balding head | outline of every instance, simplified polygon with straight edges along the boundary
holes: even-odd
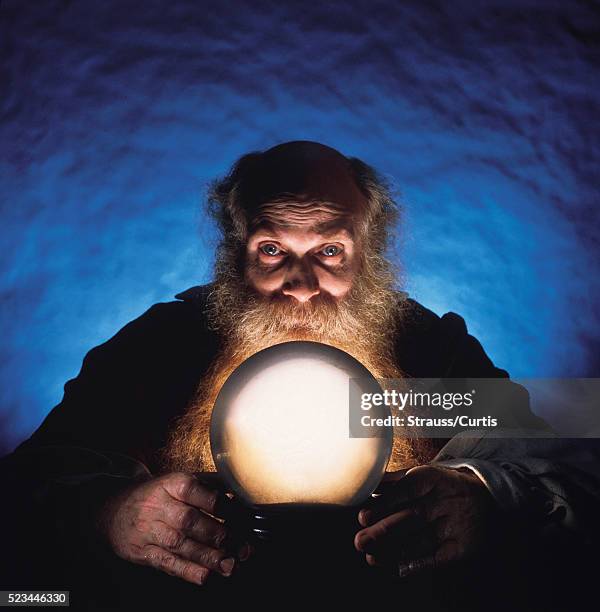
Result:
[[[251,216],[260,218],[269,204],[281,202],[308,203],[323,203],[339,213],[355,216],[366,208],[366,197],[357,184],[350,160],[335,149],[319,143],[308,141],[293,141],[278,145],[254,157],[252,161],[252,170],[246,174],[240,184],[240,196],[245,203]]]
[[[314,142],[302,140],[278,145],[264,152],[257,160],[255,173],[250,179],[251,201],[259,206],[271,202],[286,200],[302,202],[312,201],[328,203],[339,209],[345,209],[354,214],[366,206],[366,197],[360,190],[357,184],[348,158],[330,147]]]
[[[297,203],[315,202],[328,204],[351,218],[355,229],[362,223],[362,230],[376,236],[379,250],[383,252],[388,231],[396,219],[397,209],[389,193],[387,185],[373,168],[356,158],[348,157],[331,147],[312,141],[292,141],[280,144],[261,152],[252,152],[241,157],[232,167],[227,176],[213,183],[209,196],[211,211],[228,240],[237,239],[240,247],[246,240],[251,226],[257,223],[267,204],[284,202]]]

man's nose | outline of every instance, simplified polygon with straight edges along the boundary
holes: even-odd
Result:
[[[282,291],[284,295],[293,297],[297,300],[302,303],[306,302],[314,296],[319,294],[320,290],[317,278],[314,274],[310,265],[301,261],[296,261],[290,268],[283,284]]]

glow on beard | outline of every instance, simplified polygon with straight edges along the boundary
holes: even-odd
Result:
[[[368,371],[349,355],[326,345],[310,342],[290,342],[272,347],[255,355],[233,373],[225,384],[215,405],[211,425],[211,447],[216,466],[236,494],[253,504],[288,503],[322,503],[350,505],[363,501],[375,488],[384,472],[391,450],[391,436],[352,439],[349,434],[349,379],[368,376]]]

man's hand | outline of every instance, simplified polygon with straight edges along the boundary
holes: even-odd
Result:
[[[473,557],[484,548],[492,529],[495,505],[492,497],[478,477],[472,472],[433,466],[419,466],[405,473],[388,473],[383,486],[385,492],[371,501],[359,514],[359,522],[364,528],[355,535],[355,547],[366,554],[367,562],[372,565],[392,566],[398,570],[400,576],[406,576],[422,570],[435,568]]]
[[[204,584],[212,571],[226,577],[230,575],[238,561],[243,560],[249,555],[250,547],[246,544],[234,546],[232,537],[224,522],[214,517],[226,518],[232,504],[227,496],[204,485],[195,477],[182,473],[172,473],[132,486],[107,504],[102,511],[99,520],[102,532],[117,555],[132,562],[153,567],[196,584]]]

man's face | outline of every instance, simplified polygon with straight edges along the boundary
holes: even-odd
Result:
[[[286,298],[304,304],[313,298],[339,300],[347,294],[358,271],[360,258],[360,245],[356,243],[355,224],[365,211],[366,201],[340,154],[322,146],[298,144],[274,148],[270,154],[264,190],[276,197],[268,198],[258,208],[256,217],[252,220],[250,234],[247,242],[244,272],[246,283],[261,295],[274,298]]]
[[[300,303],[305,303],[316,296],[331,297],[338,300],[344,297],[350,288],[358,266],[358,246],[354,241],[351,224],[342,211],[330,210],[326,213],[322,205],[313,204],[303,210],[301,217],[294,220],[293,205],[280,204],[277,214],[271,211],[272,221],[266,221],[258,225],[249,238],[246,248],[245,274],[247,283],[262,295],[270,297],[286,296]]]

